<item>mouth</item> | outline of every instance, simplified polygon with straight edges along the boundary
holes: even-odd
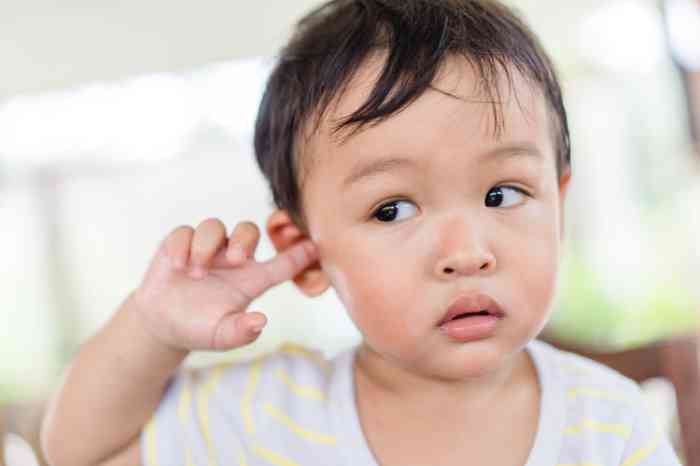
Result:
[[[478,293],[479,294],[461,295],[455,299],[448,308],[445,314],[438,324],[439,327],[452,320],[467,319],[478,316],[493,316],[501,318],[505,315],[500,305],[492,298],[486,294]]]

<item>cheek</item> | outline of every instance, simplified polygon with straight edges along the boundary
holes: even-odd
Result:
[[[510,249],[510,260],[515,266],[510,270],[516,274],[514,279],[522,284],[519,288],[521,295],[515,298],[531,304],[531,313],[545,313],[548,309],[556,291],[556,286],[559,267],[561,246],[559,238],[558,224],[553,216],[540,215],[529,222],[531,234],[527,235],[527,243]]]
[[[406,263],[401,260],[402,253],[380,250],[375,253],[367,242],[363,240],[363,247],[361,251],[350,242],[335,244],[334,249],[340,253],[329,254],[324,258],[323,267],[328,275],[335,290],[351,318],[363,332],[382,329],[381,331],[402,334],[410,333],[408,326],[409,319],[402,316],[409,311],[408,304],[415,299],[410,290],[417,288],[411,285],[411,277],[407,272]],[[356,251],[350,259],[348,254],[339,251]]]

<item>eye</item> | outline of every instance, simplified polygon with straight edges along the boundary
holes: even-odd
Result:
[[[401,212],[407,213],[410,215],[411,210],[418,212],[413,203],[408,201],[398,200],[396,201],[392,201],[382,205],[373,213],[372,218],[377,218],[380,222],[387,223],[397,219]],[[400,206],[408,206],[410,207],[401,209]],[[405,218],[405,214],[403,217],[398,220]]]
[[[485,203],[487,207],[511,207],[520,203],[524,200],[524,198],[529,196],[529,194],[518,188],[510,186],[498,186],[491,189],[486,196]]]

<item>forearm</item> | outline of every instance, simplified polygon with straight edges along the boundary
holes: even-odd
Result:
[[[72,466],[93,465],[120,450],[137,436],[156,408],[170,379],[187,355],[187,351],[177,351],[159,344],[149,335],[139,321],[131,295],[101,330],[84,343],[68,371],[64,383],[51,402],[42,426],[42,448],[54,466]]]

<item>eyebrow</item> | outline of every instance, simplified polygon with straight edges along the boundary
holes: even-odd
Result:
[[[417,162],[410,158],[393,156],[391,157],[379,158],[369,163],[356,166],[352,170],[342,183],[343,189],[364,179],[397,169],[410,168],[417,168]],[[539,150],[531,144],[526,143],[522,144],[516,144],[499,147],[486,152],[479,157],[483,159],[490,160],[497,158],[500,159],[506,159],[525,156],[531,158],[540,159],[542,156]]]

